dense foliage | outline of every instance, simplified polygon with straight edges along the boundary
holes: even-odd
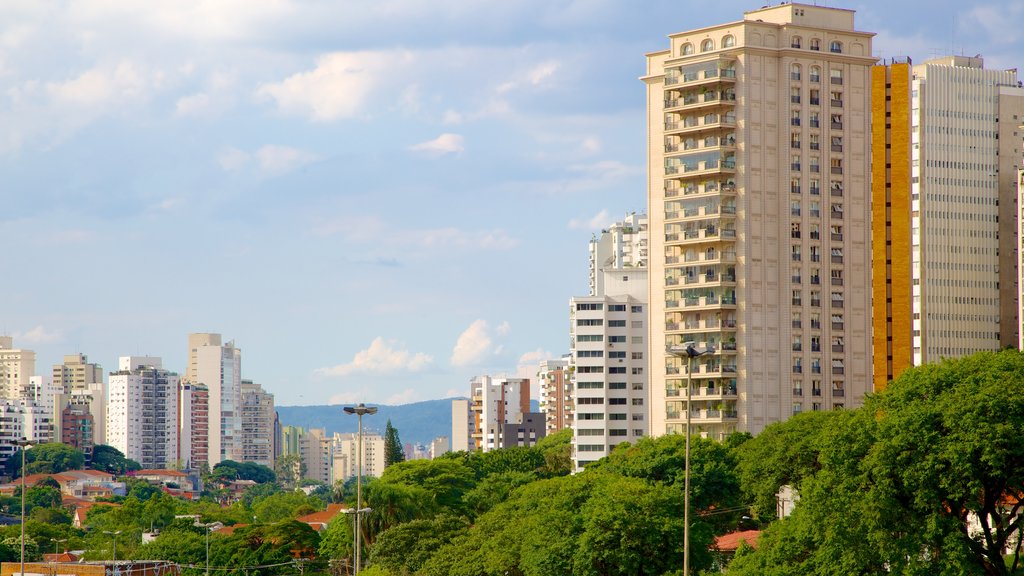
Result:
[[[388,419],[386,425],[384,440],[385,440],[385,468],[391,465],[405,460],[404,450],[397,430],[392,424],[390,419]]]

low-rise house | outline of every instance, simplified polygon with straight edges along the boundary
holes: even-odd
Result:
[[[348,508],[346,505],[338,503],[328,505],[326,510],[310,514],[296,518],[297,521],[305,523],[309,525],[318,532],[323,532],[331,520]]]

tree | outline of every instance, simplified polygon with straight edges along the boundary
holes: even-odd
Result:
[[[880,393],[867,399],[864,407],[818,431],[817,469],[800,483],[800,500],[792,516],[772,524],[762,535],[757,551],[735,559],[728,572],[742,576],[750,574],[872,573],[956,575],[963,574],[1006,575],[1020,568],[1019,544],[1004,558],[1008,543],[1019,543],[1024,522],[1024,353],[1006,349],[909,369]]]
[[[298,454],[289,454],[278,457],[275,462],[274,472],[281,487],[285,490],[293,490],[305,476],[306,472],[305,464]]]
[[[385,468],[405,460],[404,452],[397,429],[393,427],[390,419],[388,419],[385,432]]]
[[[84,465],[84,456],[82,452],[70,446],[57,442],[34,445],[25,451],[26,469],[26,474],[34,474],[38,473],[51,474],[71,470],[81,469]],[[21,455],[19,450],[13,454],[7,461],[7,469],[12,476],[21,477]]]
[[[91,469],[102,471],[117,475],[123,475],[130,471],[141,470],[141,465],[137,462],[127,458],[121,451],[114,447],[107,445],[98,444],[93,447],[92,458],[89,465]]]
[[[230,460],[225,460],[215,465],[212,472],[216,476],[221,470],[229,469],[234,473],[230,475],[233,479],[244,480],[250,480],[261,484],[266,483],[271,483],[276,481],[276,474],[271,468],[254,462],[238,462]]]
[[[437,506],[461,513],[463,495],[475,485],[473,471],[458,461],[450,459],[437,459],[435,460],[415,460],[399,463],[385,469],[380,479],[372,483],[398,483],[425,490],[433,502]]]
[[[253,508],[257,521],[271,523],[294,518],[298,508],[308,505],[309,501],[304,493],[297,491],[291,492],[279,492],[268,496],[254,504]]]
[[[414,520],[394,526],[379,535],[370,551],[369,560],[371,564],[378,565],[389,572],[399,574],[411,574],[416,572],[442,547],[467,530],[469,526],[465,520],[451,515],[443,515],[435,518]]]

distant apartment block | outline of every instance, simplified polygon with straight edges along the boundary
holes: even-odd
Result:
[[[0,394],[4,398],[15,400],[25,398],[31,377],[35,375],[35,364],[36,356],[34,351],[23,349],[14,348],[13,337],[9,336],[0,336]]]
[[[477,428],[477,415],[474,411],[470,409],[470,399],[456,399],[452,401],[452,424],[451,451],[472,451],[478,448],[472,432]]]
[[[647,85],[651,294],[649,344],[652,434],[680,433],[688,413],[697,433],[720,439],[732,431],[757,432],[798,412],[858,406],[871,387],[870,117],[872,34],[854,28],[854,11],[788,2],[746,12],[740,20],[670,34],[668,49],[647,54]],[[689,362],[676,354],[685,344],[714,352],[693,360],[693,373],[688,375]],[[686,390],[691,375],[693,381],[688,404]]]
[[[873,254],[874,298],[874,386],[877,391],[910,366],[1019,344],[1019,313],[1016,215],[1009,208],[1017,203],[1017,170],[1021,161],[1020,125],[1024,116],[1024,90],[1019,85],[1016,70],[987,70],[981,57],[948,56],[915,65],[907,59],[886,62],[872,69]]]
[[[188,363],[187,379],[189,383],[206,385],[209,395],[209,418],[210,428],[208,437],[209,463],[211,467],[224,460],[242,461],[244,457],[242,447],[241,366],[241,350],[235,346],[233,341],[222,344],[221,334],[213,333],[195,333],[188,336]]]
[[[249,380],[242,380],[241,387],[241,405],[242,435],[241,439],[242,461],[258,463],[273,468],[275,457],[275,427],[276,413],[274,407],[274,396],[268,393],[259,385]]]
[[[634,214],[604,230],[590,242],[590,276],[593,293],[570,299],[570,389],[574,408],[573,460],[577,470],[605,456],[619,443],[633,441],[648,434],[649,388],[649,369],[647,343],[648,323],[648,279],[647,260],[649,236],[647,215]]]
[[[554,360],[545,360],[540,362],[537,375],[540,386],[540,399],[539,406],[540,410],[545,416],[545,428],[546,434],[553,434],[563,429],[572,427],[574,411],[572,383],[569,370],[569,358]]]
[[[343,482],[356,476],[358,467],[358,434],[347,434],[335,433],[332,439],[332,453],[333,457],[331,482]],[[385,440],[382,435],[375,433],[368,433],[364,430],[362,445],[363,450],[362,467],[364,477],[380,477],[385,467]]]
[[[52,389],[43,394],[50,397],[47,405],[52,411],[55,431],[59,431],[62,441],[82,450],[87,460],[91,460],[92,446],[106,442],[106,417],[107,391],[103,376],[102,367],[96,363],[90,363],[86,354],[64,355],[63,362],[52,366]]]
[[[62,364],[52,365],[52,381],[54,386],[61,388],[61,393],[70,394],[75,390],[85,391],[89,390],[91,385],[103,382],[103,369],[98,363],[89,363],[86,354],[80,354],[64,355]]]
[[[163,368],[159,357],[146,357],[126,356],[119,359],[118,371],[109,375],[109,395],[107,411],[107,442],[130,458],[137,461],[145,468],[165,468],[175,463],[178,455],[178,398],[179,376]]]
[[[206,385],[183,382],[179,384],[179,398],[178,421],[179,428],[178,453],[178,459],[183,469],[197,470],[209,465],[209,434],[210,430],[209,409],[209,391]]]
[[[23,438],[35,443],[45,443],[54,441],[53,428],[50,414],[29,400],[8,400],[0,399],[0,420],[3,424],[0,428],[0,462],[4,462],[19,449],[15,442]]]
[[[450,446],[449,437],[445,436],[440,436],[432,440],[429,446],[429,458],[433,459],[450,452]]]
[[[489,449],[502,449],[516,447],[532,447],[541,439],[545,437],[545,418],[543,413],[526,412],[519,415],[515,422],[509,422],[493,424],[489,426],[486,432],[486,437],[490,445]]]

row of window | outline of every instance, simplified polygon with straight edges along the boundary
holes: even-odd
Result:
[[[843,204],[838,202],[832,202],[830,209],[832,218],[840,220],[843,216]],[[812,217],[816,218],[821,216],[820,202],[812,200],[809,204],[808,214]],[[798,199],[791,202],[791,215],[797,217],[801,216],[802,210],[802,203]]]
[[[838,68],[830,68],[830,84],[843,85],[843,77],[842,70]],[[809,80],[813,83],[820,83],[822,71],[821,67],[814,65],[809,68]],[[792,81],[800,81],[802,78],[802,66],[799,64],[792,64],[790,67],[790,76]]]
[[[700,44],[700,50],[702,53],[715,50],[715,42],[711,39],[705,39]],[[730,48],[735,46],[735,37],[731,35],[725,35],[721,41],[721,46],[723,49]],[[694,45],[691,43],[684,43],[680,50],[680,54],[685,56],[694,54]]]
[[[604,373],[604,366],[579,366],[577,369],[579,373]],[[613,366],[608,368],[608,374],[626,374],[626,367]],[[633,367],[630,372],[634,375],[639,375],[643,374],[643,367]]]
[[[578,350],[576,353],[577,357],[582,358],[604,358],[604,350]],[[611,359],[626,359],[626,351],[610,351],[607,356]],[[643,352],[631,352],[631,360],[643,360]]]
[[[600,303],[576,303],[576,311],[602,311],[604,308],[604,304]],[[608,304],[608,312],[626,312],[626,304]],[[643,305],[630,305],[630,313],[643,313]]]
[[[715,40],[708,38],[700,42],[700,49],[701,53],[715,50]],[[730,35],[726,35],[721,40],[721,48],[724,49],[734,47],[736,41],[734,36]],[[843,43],[835,40],[829,43],[829,52],[834,53],[843,53]],[[812,51],[821,51],[821,39],[817,38],[810,38],[808,45],[808,49]],[[695,48],[692,43],[684,43],[680,50],[680,54],[684,56],[694,54]],[[802,48],[803,40],[801,36],[793,36],[791,39],[791,47],[799,49]]]
[[[581,319],[576,320],[577,326],[604,326],[604,319]],[[611,328],[626,328],[626,320],[609,320],[607,326]],[[636,321],[630,321],[630,328],[643,328],[643,322],[638,320]]]
[[[810,38],[808,45],[808,49],[814,51],[821,51],[821,40],[818,38]],[[842,53],[843,49],[843,44],[839,41],[831,41],[829,44],[829,51],[833,53]],[[802,48],[803,40],[801,36],[793,36],[791,39],[791,47],[798,49]]]
[[[605,383],[600,381],[596,382],[577,382],[577,389],[604,389]],[[609,382],[607,386],[609,390],[625,390],[627,386],[625,382]],[[634,382],[631,388],[635,391],[643,390],[643,382]]]
[[[630,399],[624,398],[608,398],[606,402],[610,405],[626,405],[628,399],[630,404],[634,406],[643,406],[643,398],[634,398]],[[592,398],[584,397],[582,398],[577,398],[576,402],[580,405],[601,405],[605,403],[605,397],[594,397]]]

